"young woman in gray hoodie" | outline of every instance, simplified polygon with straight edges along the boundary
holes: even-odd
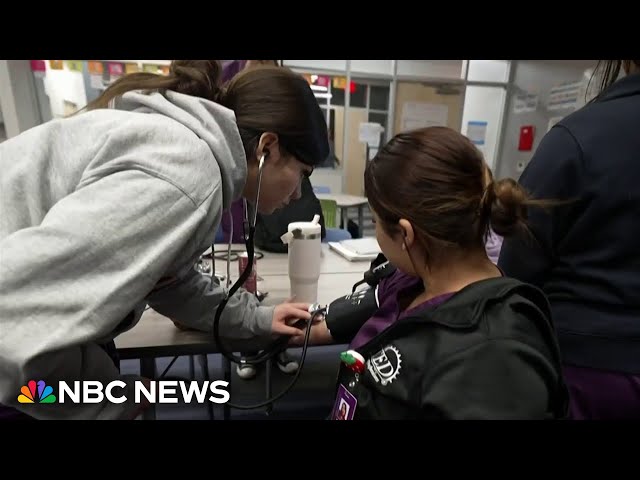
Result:
[[[109,382],[122,379],[130,389],[137,378],[121,378],[119,370],[102,346],[137,323],[146,305],[181,324],[204,331],[211,331],[216,309],[226,292],[216,281],[195,271],[194,264],[215,236],[223,210],[242,197],[254,204],[257,196],[259,158],[265,157],[257,211],[267,214],[299,197],[301,180],[329,155],[325,120],[306,80],[285,68],[261,67],[241,71],[224,89],[220,87],[221,65],[215,60],[174,61],[168,76],[139,72],[122,77],[77,115],[44,123],[0,144],[0,397],[0,403],[36,418],[77,419],[130,418],[136,405],[107,403],[90,404],[26,405],[16,401],[21,388],[30,380],[45,380],[48,385],[85,379]],[[296,335],[302,332],[288,325],[293,318],[308,318],[307,304],[285,303],[274,307],[260,306],[254,295],[241,290],[228,302],[219,326],[222,337],[271,339],[272,335]]]

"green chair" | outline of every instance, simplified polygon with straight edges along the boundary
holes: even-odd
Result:
[[[337,203],[335,200],[323,199],[319,199],[326,228],[337,228]]]

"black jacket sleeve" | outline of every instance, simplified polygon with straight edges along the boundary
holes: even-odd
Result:
[[[584,190],[584,172],[581,149],[574,137],[565,127],[556,124],[543,139],[532,159],[518,181],[534,199],[560,201],[555,205],[546,209],[530,207],[528,224],[531,234],[523,232],[513,237],[505,238],[502,247],[498,265],[508,276],[542,287],[548,278],[556,255],[566,232],[571,226],[571,219],[575,217],[575,211],[580,208],[580,200]]]
[[[425,419],[535,419],[551,417],[550,408],[554,387],[558,382],[556,370],[546,357],[536,350],[524,343],[509,339],[492,339],[458,352],[441,361],[424,380],[422,399],[422,413]]]
[[[281,241],[280,237],[287,232],[289,223],[301,221],[311,221],[316,214],[320,215],[321,234],[321,238],[324,239],[326,235],[325,223],[320,202],[313,192],[313,188],[309,180],[306,176],[302,181],[301,188],[301,197],[282,208],[269,215],[258,215],[255,236],[255,243],[257,247],[271,252],[282,253],[288,252],[288,246]]]

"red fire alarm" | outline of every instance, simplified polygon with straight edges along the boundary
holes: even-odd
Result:
[[[535,131],[535,126],[531,125],[527,125],[520,128],[520,133],[518,151],[531,151],[533,146],[534,137]]]

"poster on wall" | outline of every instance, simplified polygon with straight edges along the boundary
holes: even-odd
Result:
[[[381,140],[381,134],[384,130],[381,124],[377,123],[360,123],[359,128],[359,142],[367,143],[369,147],[374,148],[378,148],[380,144]]]
[[[49,60],[49,64],[51,69],[54,70],[63,70],[63,60]]]
[[[109,76],[111,81],[115,80],[124,74],[124,67],[122,63],[114,62],[109,62],[108,64],[108,68]]]
[[[159,66],[156,64],[143,64],[143,71],[146,72],[157,74],[160,73],[159,70]]]
[[[104,66],[102,62],[100,61],[89,61],[87,65],[88,66],[88,70],[91,75],[102,75],[104,72]]]
[[[582,87],[582,82],[575,82],[571,83],[568,83],[555,86],[550,91],[547,103],[547,110],[575,109],[578,102],[578,98]]]
[[[520,93],[515,96],[514,103],[514,113],[521,113],[532,112],[537,110],[539,98],[537,94],[529,93]]]
[[[405,102],[403,106],[401,120],[402,118],[401,130],[405,131],[434,126],[447,126],[448,116],[448,105],[419,102]]]
[[[467,125],[467,137],[476,145],[485,145],[486,139],[486,134],[488,122],[484,121],[469,121]]]
[[[66,62],[67,68],[70,72],[71,71],[82,73],[83,71],[83,63],[85,63],[81,60],[67,60]]]
[[[137,63],[126,63],[125,66],[125,72],[126,74],[135,73],[140,71],[139,67]]]
[[[346,87],[347,82],[346,81],[346,77],[333,77],[332,86],[337,89],[345,89]]]
[[[90,86],[95,89],[101,90],[104,89],[103,79],[104,67],[103,63],[99,61],[89,61],[87,65],[90,76]]]
[[[44,60],[31,60],[30,63],[31,69],[35,77],[44,77],[46,73],[46,64]]]

